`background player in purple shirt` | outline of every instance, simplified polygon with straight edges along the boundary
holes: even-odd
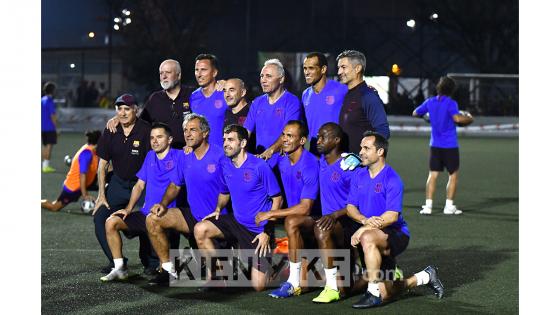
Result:
[[[325,267],[326,284],[324,290],[312,301],[318,303],[329,303],[339,300],[341,293],[338,287],[336,278],[337,274],[337,268],[333,266],[333,262],[327,258],[332,256],[332,249],[348,248],[349,238],[345,239],[345,230],[349,230],[351,222],[347,215],[346,205],[349,192],[351,179],[354,173],[342,170],[340,166],[341,161],[343,132],[338,124],[330,122],[323,125],[319,130],[317,137],[317,149],[321,156],[319,164],[320,168],[319,174],[320,192],[322,211],[322,217],[316,221],[314,232],[321,254],[322,261]]]
[[[208,136],[211,130],[208,122],[204,116],[193,113],[186,116],[184,123],[184,132],[187,145],[192,149],[192,153],[188,154],[181,153],[178,161],[178,165],[165,194],[151,209],[152,214],[148,217],[146,221],[151,241],[160,260],[163,269],[157,276],[150,280],[150,284],[157,284],[164,285],[169,282],[170,276],[177,279],[177,275],[174,264],[169,257],[169,243],[165,231],[172,229],[189,236],[193,235],[195,224],[215,210],[221,186],[220,181],[221,172],[220,161],[224,156],[222,148],[208,144]],[[175,199],[179,193],[182,185],[186,185],[186,192],[189,208],[183,207],[175,208],[171,200]],[[194,246],[195,238],[189,238],[189,243]]]
[[[43,88],[45,94],[41,100],[41,132],[43,148],[42,155],[42,173],[51,173],[56,170],[50,166],[50,158],[53,146],[57,143],[56,120],[56,107],[53,98],[56,86],[53,82],[46,82]]]
[[[305,248],[303,235],[307,236],[306,241],[313,241],[313,227],[315,223],[314,218],[320,215],[319,203],[314,202],[318,196],[319,185],[318,180],[319,168],[317,158],[304,148],[308,135],[308,128],[302,121],[292,120],[287,123],[282,132],[282,149],[283,153],[278,164],[285,193],[288,208],[258,213],[255,219],[257,224],[263,221],[281,218],[285,218],[284,225],[288,237],[290,273],[288,281],[282,284],[279,289],[272,291],[269,295],[276,298],[283,298],[301,294],[300,281],[302,262],[298,260],[298,250]]]
[[[453,214],[457,215],[463,213],[452,203],[456,192],[459,170],[459,148],[456,129],[456,124],[467,123],[473,122],[471,117],[460,114],[457,102],[450,98],[455,89],[455,82],[451,77],[441,77],[436,87],[437,95],[428,99],[413,111],[413,116],[421,117],[429,113],[431,129],[429,173],[426,185],[426,202],[419,213],[428,215],[432,213],[433,200],[438,176],[445,166],[449,175],[447,187],[446,203],[443,212],[445,214]]]
[[[196,57],[195,66],[195,75],[199,88],[192,93],[189,99],[190,107],[193,112],[204,116],[208,120],[211,131],[208,141],[211,144],[221,147],[223,142],[222,137],[222,132],[224,124],[225,113],[227,109],[227,106],[222,89],[217,89],[218,61],[214,55],[208,54],[201,54]]]
[[[282,144],[281,135],[283,129],[288,121],[301,119],[301,107],[299,99],[284,88],[284,82],[285,78],[283,64],[277,59],[272,59],[265,62],[260,75],[260,82],[264,94],[254,99],[246,120],[244,126],[250,133],[256,132],[256,152],[261,155],[258,155],[266,160],[270,160],[269,164],[272,168],[277,164],[278,154],[274,154],[280,150]]]
[[[318,156],[316,144],[317,140],[317,134],[321,126],[328,122],[334,122],[338,123],[340,111],[344,97],[348,90],[347,86],[336,81],[327,79],[327,59],[324,54],[318,52],[314,52],[307,55],[304,60],[303,67],[306,83],[310,85],[302,94],[302,101],[305,112],[306,119],[310,133],[310,152]]]
[[[223,146],[225,154],[229,159],[222,159],[222,190],[218,198],[218,203],[215,211],[195,226],[195,235],[199,248],[205,251],[206,256],[212,256],[215,250],[213,239],[235,240],[238,244],[240,249],[252,249],[260,257],[270,254],[270,243],[273,233],[270,228],[272,225],[265,222],[255,223],[255,215],[260,212],[277,210],[282,204],[281,192],[276,179],[267,163],[246,152],[248,133],[246,129],[239,125],[228,125],[224,131],[224,142]],[[251,279],[253,287],[258,291],[263,291],[266,285],[268,267],[266,263],[259,259],[257,266],[253,265],[251,272]],[[230,200],[231,195],[233,214],[220,215],[221,210]]]
[[[337,56],[338,72],[340,82],[347,85],[349,89],[344,99],[339,118],[339,124],[349,139],[343,139],[348,142],[348,150],[355,153],[360,150],[360,141],[363,133],[367,130],[371,130],[381,133],[387,140],[390,136],[390,132],[384,105],[375,89],[369,87],[363,79],[366,67],[366,59],[364,54],[358,51],[352,50],[347,50]]]
[[[101,277],[101,281],[112,281],[116,279],[122,280],[127,278],[128,272],[123,260],[122,247],[122,240],[119,231],[122,231],[128,239],[142,235],[147,236],[146,221],[146,215],[150,213],[150,207],[161,199],[176,169],[179,155],[183,154],[181,150],[171,149],[172,138],[170,126],[162,123],[153,123],[150,135],[150,142],[152,150],[148,152],[140,169],[137,173],[138,180],[134,186],[127,206],[123,209],[115,211],[106,221],[105,225],[106,235],[115,266],[111,272],[105,276]],[[132,212],[134,207],[140,198],[145,188],[146,192],[144,202],[139,211]],[[151,245],[147,251],[153,252]],[[140,252],[141,259],[144,254]]]
[[[404,186],[399,176],[385,161],[388,149],[388,142],[381,134],[370,131],[366,131],[361,142],[360,157],[365,168],[357,169],[352,179],[347,208],[348,216],[362,225],[352,236],[351,241],[352,246],[362,245],[367,271],[368,289],[358,302],[353,304],[353,308],[366,308],[378,306],[396,296],[399,292],[419,285],[428,284],[440,299],[443,295],[443,286],[437,275],[437,268],[430,266],[404,281],[392,281],[395,265],[395,257],[404,251],[408,244],[410,236],[407,225],[402,216],[402,203]]]

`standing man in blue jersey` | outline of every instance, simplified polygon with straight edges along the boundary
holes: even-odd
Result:
[[[93,213],[96,237],[104,253],[109,261],[109,265],[103,268],[101,272],[107,274],[113,269],[114,263],[110,248],[107,242],[105,224],[107,219],[113,212],[125,208],[130,201],[132,190],[137,181],[137,174],[144,162],[146,155],[151,148],[150,143],[151,126],[143,120],[137,118],[138,107],[135,98],[129,94],[122,94],[115,102],[119,123],[114,134],[106,128],[98,142],[97,153],[99,159],[98,174],[97,173],[99,190]],[[108,181],[108,185],[106,187],[109,164],[113,166],[113,174]],[[140,236],[141,246],[149,242],[148,237]],[[155,268],[145,268],[145,273],[153,273]]]
[[[146,217],[150,212],[151,207],[161,199],[176,170],[179,157],[185,154],[180,150],[171,148],[172,139],[170,127],[163,123],[154,123],[151,128],[150,141],[152,150],[148,152],[141,168],[136,175],[138,179],[132,190],[129,202],[125,208],[115,211],[105,222],[106,237],[110,248],[114,263],[114,268],[107,275],[100,278],[101,281],[123,280],[127,278],[128,272],[123,260],[122,241],[119,231],[122,231],[125,236],[130,239],[141,235],[145,238],[148,232],[146,228]],[[158,261],[152,248],[148,241],[147,246],[140,254],[142,262],[149,265],[150,261],[157,266]],[[132,212],[145,189],[145,201],[139,211]],[[175,204],[174,200],[171,204]]]
[[[216,78],[219,70],[218,60],[214,55],[208,54],[201,54],[196,57],[195,64],[195,75],[199,88],[192,93],[189,99],[190,108],[193,112],[204,116],[209,122],[211,132],[208,139],[208,143],[221,147],[223,142],[221,130],[223,130],[225,114],[228,107],[224,98],[224,93],[221,89],[217,89],[217,82]]]
[[[296,120],[291,120],[285,126],[282,133],[282,154],[278,164],[285,193],[288,208],[257,213],[255,221],[258,225],[263,221],[285,218],[284,225],[288,237],[290,274],[288,280],[277,289],[271,292],[269,296],[277,298],[285,298],[301,294],[300,280],[302,264],[298,254],[300,249],[311,247],[314,241],[313,236],[314,219],[320,217],[320,208],[319,203],[314,203],[318,196],[319,186],[318,178],[319,172],[318,158],[303,148],[308,136],[308,128],[303,122]],[[305,243],[312,244],[305,247]]]
[[[364,167],[354,171],[347,203],[347,212],[349,217],[355,221],[355,231],[351,238],[351,245],[356,246],[360,245],[363,250],[367,272],[368,287],[364,295],[351,307],[356,308],[366,308],[378,306],[394,297],[405,289],[427,284],[433,289],[438,298],[442,298],[444,291],[443,286],[437,275],[437,268],[430,266],[403,281],[391,281],[394,272],[396,261],[395,257],[404,251],[408,245],[410,235],[407,224],[402,216],[402,206],[404,185],[399,176],[385,161],[388,150],[388,142],[380,133],[366,131],[361,142],[360,158]]]
[[[375,89],[368,87],[366,83],[363,79],[366,67],[366,59],[364,54],[358,51],[352,50],[346,50],[337,56],[338,72],[340,82],[348,86],[348,92],[345,96],[339,118],[339,124],[345,133],[345,142],[348,141],[348,151],[356,153],[360,151],[360,141],[363,133],[367,130],[372,130],[381,134],[387,139],[390,137],[390,132],[384,105]]]
[[[224,130],[224,142],[223,147],[225,154],[228,158],[222,160],[222,187],[215,211],[200,222],[195,226],[195,235],[199,248],[206,252],[207,256],[212,257],[215,252],[214,239],[224,239],[237,242],[240,249],[251,249],[260,257],[265,257],[271,253],[270,243],[273,236],[273,226],[265,221],[255,224],[255,218],[258,213],[279,209],[282,203],[281,191],[275,176],[266,162],[247,152],[245,148],[248,140],[248,131],[240,125],[229,125]],[[269,266],[266,261],[258,259],[257,266],[253,265],[251,272],[251,281],[255,290],[262,291],[266,287],[267,273]],[[219,214],[231,198],[233,214]]]
[[[189,236],[189,242],[194,242],[193,234],[195,224],[215,210],[220,190],[220,178],[221,174],[220,161],[224,156],[222,148],[208,143],[208,136],[211,130],[208,122],[204,116],[193,113],[184,118],[184,133],[188,148],[192,148],[192,153],[188,154],[183,153],[179,156],[178,165],[167,190],[161,201],[153,205],[151,212],[146,221],[151,241],[161,263],[163,270],[154,278],[150,280],[150,284],[165,285],[169,283],[170,277],[177,278],[175,267],[169,256],[169,242],[166,235],[166,230],[174,230]],[[185,193],[190,207],[175,208],[172,202],[179,193],[182,185],[186,186]]]
[[[185,142],[182,131],[182,123],[184,116],[191,112],[189,105],[189,97],[192,91],[186,86],[181,84],[181,67],[178,61],[171,59],[166,59],[159,65],[159,78],[162,89],[151,94],[145,104],[139,117],[149,123],[158,122],[166,123],[171,129],[173,138],[172,147],[177,149],[181,149],[185,146]],[[108,121],[106,126],[110,131],[114,133],[119,122],[117,115]]]
[[[302,101],[308,126],[310,133],[310,152],[318,156],[317,147],[317,134],[321,126],[328,122],[333,122],[338,123],[341,108],[344,97],[348,91],[348,86],[333,80],[327,79],[327,67],[328,63],[325,55],[318,52],[314,52],[307,55],[303,64],[303,70],[306,82],[309,86],[302,94]]]
[[[473,122],[471,117],[460,114],[457,103],[451,97],[455,89],[455,82],[451,77],[441,77],[436,87],[437,95],[428,99],[413,111],[413,116],[421,117],[429,113],[431,129],[429,173],[426,185],[426,203],[422,207],[421,214],[430,215],[432,212],[433,198],[436,188],[437,178],[444,167],[447,169],[449,176],[447,187],[446,203],[443,212],[445,214],[458,215],[463,212],[457,209],[453,202],[457,187],[459,168],[459,148],[456,128],[456,124]]]
[[[301,107],[299,99],[293,94],[289,92],[284,88],[285,74],[283,64],[277,59],[270,59],[265,62],[260,75],[260,82],[264,94],[254,99],[252,103],[246,120],[244,126],[250,133],[256,132],[256,151],[260,157],[266,159],[271,167],[275,167],[278,161],[279,154],[278,153],[282,145],[282,139],[281,134],[284,127],[288,121],[301,119]]]
[[[243,125],[247,118],[249,112],[250,106],[246,98],[247,89],[246,90],[244,81],[238,78],[232,78],[227,80],[224,86],[224,95],[228,108],[225,115],[224,127],[233,124]],[[255,151],[255,136],[253,133],[246,148],[247,152],[254,153]]]
[[[354,173],[350,171],[343,171],[340,166],[341,161],[343,132],[338,124],[330,122],[321,126],[317,136],[317,150],[321,155],[319,163],[320,169],[319,174],[320,194],[322,210],[322,217],[316,221],[314,231],[325,269],[326,284],[323,291],[312,301],[316,303],[330,303],[340,300],[341,294],[337,282],[337,269],[327,257],[332,257],[332,249],[349,248],[351,234],[345,232],[351,230],[352,222],[347,215],[346,204],[350,188],[351,179]]]
[[[57,143],[57,137],[56,124],[57,120],[56,115],[56,108],[53,97],[55,92],[56,86],[53,82],[46,82],[43,88],[44,94],[41,100],[41,134],[43,147],[42,156],[42,173],[52,173],[56,171],[53,167],[50,166],[50,158],[53,146]]]

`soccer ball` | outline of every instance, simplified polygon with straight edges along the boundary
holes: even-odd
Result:
[[[465,111],[461,110],[460,112],[459,110],[460,115],[469,117],[472,119],[469,122],[465,123],[458,123],[457,125],[460,127],[462,127],[470,125],[474,120],[471,114],[467,111]]]
[[[64,163],[68,166],[70,166],[72,162],[72,157],[68,155],[67,154],[64,158]]]
[[[95,202],[91,200],[83,200],[81,203],[81,208],[82,212],[87,213],[91,212],[94,208],[95,206]]]
[[[426,114],[422,116],[422,118],[425,122],[430,123],[430,117],[429,113],[426,113]]]

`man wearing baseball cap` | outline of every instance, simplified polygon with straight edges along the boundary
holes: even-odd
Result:
[[[140,169],[147,153],[150,149],[150,136],[151,126],[146,121],[137,118],[138,105],[132,94],[123,94],[116,99],[115,106],[119,123],[116,128],[116,132],[112,133],[106,128],[98,143],[97,153],[99,157],[98,176],[99,193],[93,213],[96,237],[105,255],[109,261],[109,265],[101,270],[105,274],[109,273],[113,267],[113,258],[106,239],[105,222],[114,211],[126,208],[134,186],[137,180],[136,174]],[[156,269],[159,264],[157,257],[150,258],[151,247],[148,237],[140,237],[140,257],[146,273]],[[113,167],[113,174],[109,180],[106,176],[110,162]],[[140,200],[139,204],[144,203]]]

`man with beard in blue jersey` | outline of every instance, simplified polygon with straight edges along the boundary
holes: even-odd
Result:
[[[195,226],[195,235],[198,246],[208,257],[212,257],[215,252],[214,239],[223,239],[237,243],[240,249],[252,249],[259,258],[251,270],[251,280],[253,288],[257,291],[262,291],[266,287],[267,277],[267,272],[270,267],[267,261],[260,257],[270,257],[271,249],[270,243],[274,236],[272,224],[263,221],[259,224],[255,224],[255,218],[258,213],[279,209],[282,203],[281,191],[277,181],[272,171],[266,162],[245,151],[249,135],[244,127],[235,124],[227,126],[224,130],[224,152],[228,159],[223,159],[221,164],[222,170],[222,186],[215,212],[210,214]],[[231,200],[234,213],[221,215],[221,209]]]

